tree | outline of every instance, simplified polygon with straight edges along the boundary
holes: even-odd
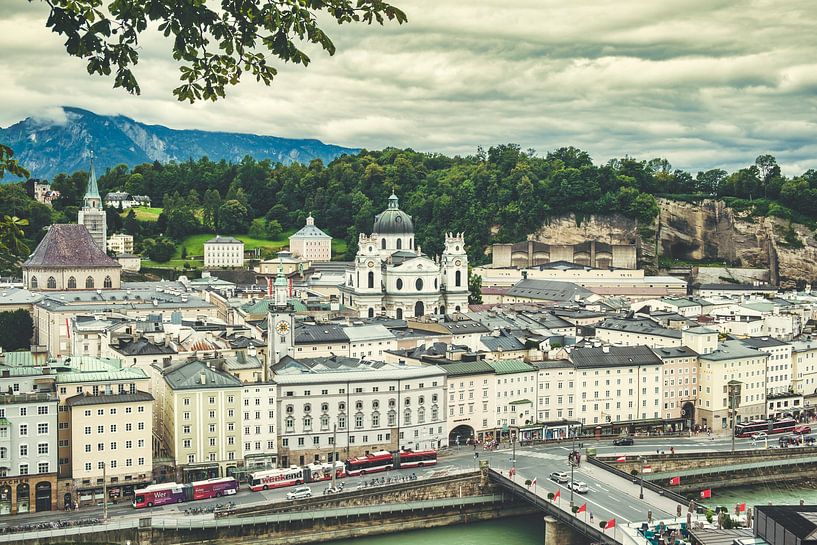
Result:
[[[23,227],[28,225],[30,221],[14,216],[3,215],[0,219],[0,271],[5,272],[11,272],[16,270],[23,258],[29,255],[30,250],[25,241],[25,235]]]
[[[218,208],[218,228],[219,232],[227,234],[236,234],[246,232],[248,225],[248,212],[246,207],[237,200],[227,200]]]
[[[386,19],[404,23],[407,17],[401,10],[381,0],[297,0],[222,2],[163,0],[111,0],[104,6],[102,0],[43,0],[51,9],[46,26],[66,38],[65,45],[67,54],[87,60],[87,73],[109,76],[115,71],[114,85],[134,94],[140,94],[140,87],[132,69],[138,62],[141,34],[156,22],[163,35],[173,40],[173,59],[183,63],[180,69],[182,85],[172,91],[179,101],[214,100],[225,96],[225,86],[237,84],[246,71],[256,79],[269,85],[278,71],[269,62],[274,59],[308,66],[311,58],[299,47],[303,42],[315,44],[331,55],[335,53],[335,46],[323,29],[323,21],[334,20],[339,24],[358,22],[383,24]]]
[[[469,291],[468,304],[482,304],[483,300],[482,299],[481,289],[482,277],[469,271],[468,278],[468,285]]]
[[[29,349],[33,335],[33,321],[28,311],[23,309],[12,311],[0,312],[0,347],[5,351],[12,351],[22,349]]]
[[[152,242],[147,250],[148,257],[154,261],[162,263],[169,261],[175,252],[176,246],[172,239],[162,236],[154,240],[150,239],[146,239]]]
[[[14,159],[13,160],[14,152],[10,147],[0,144],[0,178],[3,178],[6,171],[21,178],[28,178],[30,174],[28,170],[27,170],[19,164],[18,160]]]
[[[252,220],[248,232],[248,234],[255,238],[274,240],[283,230],[281,224],[276,220],[267,220],[263,218],[257,218]]]

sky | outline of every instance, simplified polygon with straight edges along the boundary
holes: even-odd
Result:
[[[112,87],[112,79],[87,75],[84,61],[66,56],[62,38],[46,29],[47,7],[37,0],[1,0],[0,15],[0,126],[5,127],[28,116],[60,119],[62,105],[82,107],[101,114],[122,114],[143,122],[182,128],[242,132],[297,138],[317,138],[328,143],[373,149],[394,146],[450,154],[473,154],[477,147],[513,142],[542,154],[568,144],[588,151],[597,163],[627,155],[642,159],[667,158],[673,166],[694,172],[711,168],[731,170],[751,164],[759,154],[775,154],[785,174],[792,175],[817,167],[817,15],[811,0],[614,0],[478,0],[392,0],[408,15],[408,24],[379,26],[327,24],[325,29],[338,48],[334,57],[312,49],[309,67],[274,62],[280,73],[269,88],[249,79],[227,90],[227,99],[214,103],[179,103],[171,93],[178,84],[178,66],[170,56],[171,43],[156,32],[145,35],[135,71],[143,92],[137,97]]]

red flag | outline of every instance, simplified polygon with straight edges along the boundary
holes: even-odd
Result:
[[[613,517],[613,519],[608,520],[605,525],[604,530],[608,529],[613,528],[616,526],[616,521]]]
[[[586,510],[586,503],[584,503],[578,508],[577,513],[585,512]]]
[[[712,493],[711,489],[705,489],[700,492],[700,497],[703,499],[711,498],[711,493]]]
[[[554,501],[559,499],[560,497],[561,491],[562,490],[558,489],[554,496]]]
[[[746,503],[740,503],[739,506],[739,512],[745,512],[746,510]]]
[[[535,476],[534,478],[531,482],[531,485],[535,487],[537,483],[537,479]]]
[[[669,481],[669,485],[673,486],[678,485],[680,485],[680,476],[675,476],[677,477],[672,477]]]
[[[616,459],[616,462],[623,463],[621,462],[626,462],[626,456],[621,456]]]

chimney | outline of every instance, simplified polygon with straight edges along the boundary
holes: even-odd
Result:
[[[202,385],[206,385],[207,383],[206,373],[201,373],[200,376],[200,382]]]
[[[602,352],[605,353],[609,353],[610,351],[610,347],[608,346],[603,346],[602,348]]]

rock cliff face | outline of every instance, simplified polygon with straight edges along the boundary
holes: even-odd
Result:
[[[593,217],[585,220],[579,226],[573,215],[552,219],[533,235],[532,239],[550,243],[573,244],[593,239],[614,244],[638,244],[640,264],[648,269],[656,266],[655,254],[681,260],[722,260],[735,267],[770,269],[770,279],[784,287],[817,280],[817,241],[813,232],[806,226],[771,217],[751,218],[726,206],[723,201],[707,200],[693,204],[659,198],[660,211],[657,226],[650,226],[650,230],[655,230],[657,238],[643,238],[644,233],[635,221],[618,215]],[[795,249],[791,244],[792,235],[785,236],[790,228],[804,247]]]

